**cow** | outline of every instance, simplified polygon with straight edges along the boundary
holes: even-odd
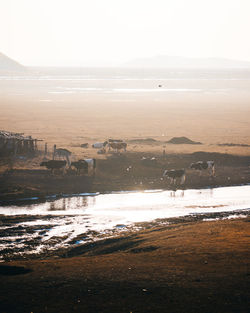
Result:
[[[103,142],[99,142],[92,144],[92,148],[98,149],[102,149],[106,147],[107,144],[108,146],[108,141],[104,141],[106,142],[101,143]]]
[[[126,142],[109,142],[108,145],[110,151],[111,149],[111,148],[117,152],[122,149],[124,149],[124,152],[126,152],[127,144]]]
[[[109,143],[116,142],[125,142],[121,139],[109,139],[108,141]]]
[[[44,166],[48,169],[50,169],[52,174],[53,174],[56,169],[60,169],[65,168],[65,167],[67,163],[65,160],[48,160],[50,161],[45,161],[40,164],[40,166]]]
[[[86,161],[88,165],[88,175],[91,174],[93,176],[95,176],[96,166],[96,159],[84,159],[84,161]]]
[[[84,174],[88,173],[88,162],[83,159],[81,159],[77,161],[71,163],[71,166],[76,168],[77,170],[77,174],[80,174],[81,172],[81,170]]]
[[[208,170],[210,176],[215,176],[215,166],[214,161],[197,161],[199,162],[191,163],[190,168],[199,171],[201,177],[201,175],[202,171],[207,170]]]
[[[68,150],[63,148],[56,148],[56,145],[54,145],[53,157],[53,161],[54,160],[56,156],[60,158],[65,158],[69,167],[70,164],[70,157],[72,153]]]
[[[185,178],[186,178],[185,174],[185,170],[183,169],[172,169],[170,170],[165,170],[163,174],[163,179],[170,179],[170,184],[176,185],[177,179],[180,179],[180,184],[184,184],[185,182]]]

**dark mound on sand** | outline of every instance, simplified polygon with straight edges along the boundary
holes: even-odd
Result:
[[[193,141],[190,139],[186,137],[173,137],[173,138],[166,142],[166,143],[175,144],[192,144],[199,145],[203,144],[201,142],[197,142]]]

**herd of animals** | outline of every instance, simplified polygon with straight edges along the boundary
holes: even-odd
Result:
[[[70,157],[72,153],[68,150],[63,148],[58,148],[54,144],[53,156],[53,160],[43,161],[39,166],[44,166],[51,171],[52,175],[56,170],[64,169],[65,170],[67,165],[69,169],[75,168],[78,175],[79,174],[86,174],[94,176],[96,167],[96,159],[81,159],[77,161],[73,162],[70,161]],[[124,150],[126,153],[127,143],[122,140],[109,139],[109,140],[102,143],[96,143],[91,146],[98,149],[98,153],[101,154],[106,153],[106,148],[110,150],[113,149],[117,154],[120,150]],[[66,160],[56,160],[56,158],[62,158]],[[85,149],[89,144],[84,144]],[[45,149],[47,152],[47,145]]]
[[[75,168],[77,175],[85,174],[94,176],[96,168],[96,159],[80,159],[74,162],[70,162],[71,152],[66,149],[58,148],[54,144],[53,160],[43,161],[39,166],[44,166],[51,171],[52,175],[55,170],[66,169],[66,165],[70,169]],[[181,185],[185,183],[186,175],[186,169],[173,169],[169,170],[164,170],[162,180],[170,180],[170,184],[176,185],[178,181]],[[93,148],[102,149],[106,149],[106,147],[113,149],[117,152],[122,149],[126,152],[127,143],[121,140],[114,140],[110,139],[102,143],[96,143],[92,145]],[[211,177],[215,177],[215,165],[214,161],[199,161],[191,164],[189,168],[198,171],[201,176],[202,171],[207,171]],[[55,158],[62,158],[66,160],[59,160]],[[131,167],[128,168],[131,170]]]
[[[178,179],[179,180],[181,185],[185,183],[186,176],[186,172],[185,169],[172,169],[170,170],[165,170],[163,173],[163,179],[170,179],[170,183],[174,185],[176,185]],[[214,161],[197,161],[199,162],[191,163],[190,168],[191,169],[199,171],[199,172],[201,176],[202,171],[203,171],[207,170],[210,176],[213,177],[215,176],[215,165]]]

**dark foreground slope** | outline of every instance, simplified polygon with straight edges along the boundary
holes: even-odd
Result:
[[[152,228],[135,233],[127,233],[118,238],[99,243],[98,249],[94,249],[77,257],[8,262],[0,265],[1,288],[0,299],[0,312],[7,312],[110,312],[208,312],[228,313],[235,312],[249,312],[249,298],[250,272],[249,261],[250,229],[249,218],[244,219],[204,222],[185,222],[162,227]]]

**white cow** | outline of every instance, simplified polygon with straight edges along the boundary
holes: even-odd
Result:
[[[107,141],[103,142],[99,142],[92,144],[92,148],[98,149],[102,149],[105,148],[108,143]]]
[[[92,174],[90,175],[95,176],[96,166],[96,159],[84,159],[84,162],[85,160],[88,164],[88,175]]]
[[[201,172],[205,170],[208,170],[210,176],[215,176],[215,165],[214,161],[197,161],[199,162],[192,163],[190,166],[191,169],[198,170],[201,176]]]

